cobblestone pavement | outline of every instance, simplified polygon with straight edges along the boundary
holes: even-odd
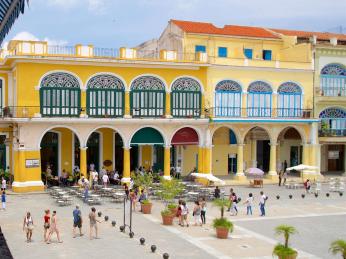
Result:
[[[181,227],[177,225],[166,227],[161,225],[160,210],[164,207],[161,202],[155,200],[152,215],[143,215],[136,211],[133,217],[135,237],[131,240],[128,235],[119,232],[119,226],[122,220],[122,205],[106,202],[102,205],[96,206],[97,210],[110,217],[109,221],[100,223],[100,239],[90,241],[88,235],[82,237],[72,238],[72,214],[73,206],[65,207],[57,207],[55,202],[48,194],[14,195],[8,195],[7,211],[0,211],[0,224],[15,259],[28,258],[81,258],[85,257],[94,258],[133,258],[137,257],[148,258],[162,258],[162,253],[166,252],[170,254],[170,258],[218,258],[222,259],[233,258],[272,258],[272,248],[281,238],[274,236],[274,227],[282,223],[294,225],[299,231],[298,235],[293,236],[291,243],[299,252],[299,258],[337,258],[328,253],[328,248],[331,241],[337,238],[346,238],[346,195],[341,197],[336,193],[332,193],[327,198],[324,190],[317,198],[310,194],[302,198],[303,189],[289,190],[275,186],[265,186],[263,190],[269,197],[267,204],[267,217],[259,217],[258,202],[260,189],[241,187],[234,187],[235,192],[243,199],[238,205],[239,214],[235,216],[226,215],[235,224],[235,229],[228,240],[218,240],[210,224],[213,218],[219,216],[219,210],[208,203],[207,224],[202,227],[197,226]],[[64,243],[60,244],[54,242],[49,245],[43,243],[43,231],[42,222],[43,212],[45,208],[56,209]],[[34,242],[27,244],[22,229],[22,222],[26,211],[32,212],[36,227],[34,231]],[[245,216],[246,208],[242,203],[250,191],[255,195],[254,216]],[[83,204],[77,198],[74,203],[79,203],[86,223],[90,207]],[[153,255],[150,251],[150,244],[156,244],[159,251]],[[143,236],[146,240],[146,246],[139,245],[138,239]],[[118,226],[112,227],[111,222],[115,218]],[[84,233],[88,234],[89,228],[85,223]],[[190,212],[194,204],[189,203]],[[276,199],[276,195],[280,195],[280,199]],[[192,224],[193,218],[189,217]],[[289,198],[290,193],[293,197]]]

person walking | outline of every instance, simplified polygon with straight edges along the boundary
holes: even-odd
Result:
[[[31,213],[29,212],[27,212],[26,216],[24,218],[23,227],[23,231],[26,231],[26,235],[27,241],[28,243],[32,241],[32,236],[34,225],[33,218],[32,220]]]
[[[47,236],[49,232],[50,224],[50,211],[48,208],[46,211],[45,209],[44,222],[44,242],[47,242]]]
[[[261,215],[259,216],[265,216],[265,204],[267,199],[268,199],[266,195],[265,195],[263,191],[261,191],[260,194],[260,201],[259,203]]]
[[[189,223],[188,218],[189,210],[187,205],[185,201],[182,201],[181,210],[182,223],[181,226],[184,227],[184,223],[186,223],[186,226],[189,227]]]
[[[93,206],[91,209],[91,212],[89,213],[90,229],[90,240],[91,240],[94,238],[92,237],[93,229],[95,230],[95,239],[98,239],[98,231],[97,222],[101,223],[98,219],[97,221],[96,214],[96,210]]]
[[[88,181],[86,181],[84,177],[83,175],[82,182],[84,189],[84,202],[86,203],[88,201],[89,191],[89,186]]]
[[[129,193],[132,209],[134,212],[136,208],[137,198],[136,192],[132,189],[130,191],[130,195]]]
[[[51,219],[50,227],[49,232],[47,239],[47,244],[50,244],[51,242],[51,237],[53,233],[56,233],[59,244],[63,242],[60,237],[60,232],[57,225],[57,220],[56,211],[53,211],[53,213]]]
[[[6,193],[4,189],[2,192],[1,198],[2,204],[2,210],[6,210]]]
[[[79,209],[79,205],[76,205],[76,207],[73,211],[73,238],[77,237],[76,236],[76,229],[78,226],[80,236],[83,236],[82,231],[82,219],[81,210]]]
[[[283,172],[283,181],[282,185],[285,186],[287,179],[287,170]]]
[[[178,206],[176,215],[178,218],[178,222],[181,227],[182,224],[182,209],[181,204],[182,206],[182,200],[179,200],[178,202]]]
[[[252,215],[252,211],[253,201],[254,200],[252,192],[251,194],[250,192],[248,197],[244,203],[246,205],[247,211],[247,215]]]
[[[235,192],[233,192],[231,196],[231,214],[232,216],[236,216],[238,213],[237,205],[238,201],[238,200],[237,196]]]
[[[206,224],[206,214],[207,206],[204,196],[201,200],[200,204],[201,206],[201,216],[202,224]]]
[[[283,172],[281,169],[278,175],[279,180],[278,185],[279,186],[281,186],[283,176]]]
[[[6,181],[7,180],[3,177],[2,176],[1,186],[1,190],[4,191],[6,190],[6,185],[7,187]]]
[[[109,177],[107,173],[103,175],[102,178],[103,184],[105,189],[106,187],[107,189],[107,186],[109,182]]]
[[[195,226],[199,225],[202,226],[201,213],[201,207],[199,203],[199,201],[195,201],[194,210],[193,208],[193,213],[195,224]]]
[[[217,185],[214,191],[214,197],[215,199],[219,199],[220,197],[220,190],[218,186]]]
[[[230,188],[229,201],[230,201],[227,211],[230,212],[232,205],[232,195],[234,191],[233,188]]]

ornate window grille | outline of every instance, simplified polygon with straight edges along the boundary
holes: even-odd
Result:
[[[302,115],[302,91],[299,85],[293,82],[285,82],[279,86],[278,91],[278,114],[276,114],[280,117],[301,117]]]
[[[131,88],[130,99],[131,115],[135,117],[159,117],[165,115],[165,86],[163,82],[159,79],[153,76],[141,76],[133,81]]]
[[[271,86],[267,83],[262,81],[256,81],[252,83],[251,83],[248,88],[247,109],[247,116],[252,117],[269,117],[271,116],[272,104],[272,90]]]
[[[346,96],[346,68],[345,66],[340,64],[339,64],[334,63],[326,65],[321,71],[320,82],[321,91],[322,95],[327,96]]]
[[[87,114],[92,117],[120,117],[124,115],[124,109],[125,87],[122,81],[118,78],[112,75],[106,74],[101,74],[95,76],[90,79],[87,85]]]
[[[41,82],[40,89],[40,107],[41,115],[49,117],[52,116],[59,116],[78,117],[80,114],[80,86],[78,80],[72,75],[67,73],[61,72],[57,72],[45,76]]]
[[[172,85],[171,102],[171,113],[173,117],[199,117],[201,114],[201,87],[199,83],[194,79],[187,77],[183,77],[174,81]]]
[[[241,107],[242,89],[241,85],[235,81],[231,80],[223,80],[216,85],[215,92],[215,116],[228,117],[237,117],[241,116]]]

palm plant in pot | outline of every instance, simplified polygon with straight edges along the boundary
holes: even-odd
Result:
[[[140,200],[141,206],[141,210],[143,214],[150,214],[151,212],[152,206],[152,202],[150,201],[148,196],[146,192],[152,185],[153,181],[153,176],[150,174],[132,174],[131,178],[134,180],[134,185],[139,187],[142,189],[143,193],[141,193]]]
[[[341,239],[339,239],[334,241],[333,241],[330,246],[329,250],[332,254],[336,255],[337,254],[341,254],[342,256],[342,258],[346,259],[346,241]]]
[[[161,211],[162,221],[163,219],[163,225],[171,225],[173,224],[173,220],[176,214],[172,210],[172,205],[170,204],[174,204],[174,199],[175,197],[183,192],[183,187],[182,183],[178,180],[176,179],[166,180],[162,178],[160,182],[161,182],[161,192],[158,193],[158,196],[164,200],[165,206],[164,210]]]
[[[215,199],[213,202],[214,206],[219,207],[220,209],[221,217],[213,220],[213,226],[216,230],[217,239],[218,238],[223,239],[227,239],[230,232],[233,232],[233,224],[226,218],[224,218],[224,214],[225,208],[227,208],[231,206],[231,201],[227,199]]]
[[[276,235],[283,235],[285,240],[284,244],[278,244],[274,247],[273,254],[274,255],[278,256],[279,259],[296,259],[298,254],[297,251],[288,246],[289,239],[290,235],[296,234],[297,230],[292,226],[286,225],[280,225],[275,228],[275,231]]]

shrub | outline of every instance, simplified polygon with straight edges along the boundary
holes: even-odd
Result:
[[[162,216],[172,216],[173,215],[171,211],[168,209],[164,209],[166,210],[162,210],[161,213]]]
[[[141,203],[145,205],[147,204],[151,204],[151,201],[147,199],[146,200],[142,200]]]
[[[339,239],[332,242],[330,247],[329,250],[332,254],[336,255],[336,254],[340,253],[344,259],[346,259],[346,241],[341,239]]]
[[[297,254],[297,252],[293,249],[289,247],[285,247],[284,245],[280,244],[279,244],[275,246],[273,251],[273,255],[279,256],[280,258],[285,259],[287,257]]]
[[[214,228],[221,227],[226,228],[230,231],[228,232],[233,232],[233,223],[228,220],[225,218],[217,218],[213,220],[213,226]]]
[[[178,207],[178,205],[173,203],[169,203],[171,204],[168,204],[167,208],[170,209],[174,209]]]

